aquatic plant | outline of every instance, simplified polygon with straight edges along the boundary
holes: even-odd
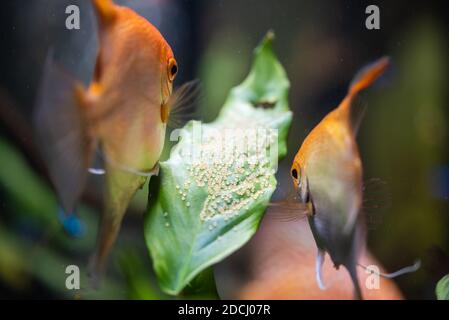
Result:
[[[197,276],[204,270],[228,256],[245,244],[255,233],[277,184],[274,176],[278,159],[286,154],[286,138],[292,118],[287,99],[290,85],[285,72],[272,51],[273,33],[269,32],[262,42],[255,50],[252,68],[243,83],[232,89],[217,119],[211,123],[205,124],[195,121],[188,122],[180,133],[181,141],[174,147],[168,160],[161,163],[160,177],[151,182],[148,209],[145,224],[145,238],[161,288],[169,294],[178,294]]]
[[[436,290],[436,295],[438,300],[449,300],[449,274],[440,279],[441,280],[437,283]]]

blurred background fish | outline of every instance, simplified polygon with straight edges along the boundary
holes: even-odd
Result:
[[[321,299],[336,300],[349,300],[354,298],[354,286],[348,272],[343,268],[335,269],[330,259],[325,260],[322,267],[322,276],[326,286],[326,290],[320,289],[316,281],[316,271],[315,267],[316,255],[316,243],[309,226],[307,220],[298,220],[287,223],[278,220],[264,219],[257,234],[244,248],[222,263],[215,270],[216,279],[219,285],[219,292],[221,297],[227,299]],[[364,299],[373,300],[391,299],[395,300],[404,298],[399,289],[391,279],[379,278],[379,290],[370,290],[364,285],[369,282],[370,273],[362,271],[358,273],[358,281],[361,285],[362,294]],[[369,251],[363,251],[359,258],[361,264],[378,266],[380,271],[386,271]]]

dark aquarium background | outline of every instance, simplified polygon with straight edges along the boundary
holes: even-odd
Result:
[[[289,100],[294,116],[288,140],[288,155],[280,164],[277,175],[279,187],[274,197],[279,200],[291,191],[290,164],[304,138],[319,121],[343,99],[350,81],[359,68],[383,55],[392,56],[393,68],[381,82],[363,94],[357,103],[365,104],[367,109],[358,138],[367,184],[374,180],[383,182],[367,192],[371,201],[367,212],[369,228],[368,249],[387,270],[396,270],[420,258],[423,264],[419,271],[395,280],[405,299],[434,299],[436,282],[449,271],[449,65],[449,23],[443,1],[368,1],[229,0],[200,1],[176,0],[116,0],[132,7],[158,27],[171,45],[178,60],[180,72],[175,85],[197,77],[202,82],[202,95],[195,109],[195,117],[208,122],[215,118],[230,89],[242,81],[249,69],[252,50],[270,28],[276,33],[274,48],[291,82]],[[0,298],[82,298],[159,299],[168,298],[158,287],[143,237],[142,224],[147,195],[143,190],[134,200],[125,219],[117,244],[112,253],[105,282],[100,290],[68,291],[65,287],[65,266],[75,264],[83,270],[94,247],[101,202],[98,178],[93,177],[78,212],[87,226],[83,238],[72,238],[65,234],[57,219],[57,203],[33,137],[30,121],[44,62],[50,47],[59,62],[87,85],[91,77],[97,45],[95,20],[90,0],[4,0],[0,4]],[[238,297],[248,277],[245,271],[245,259],[237,255],[226,260],[216,275],[219,290],[222,282],[235,287],[223,291],[232,292],[231,297]],[[65,29],[65,8],[72,3],[81,8],[81,30]],[[367,30],[365,9],[368,4],[378,4],[381,16],[380,30]],[[294,269],[265,271],[290,273],[299,272]],[[256,236],[244,250],[252,250]],[[294,246],[278,249],[294,252]],[[272,290],[261,283],[260,290]],[[169,155],[168,143],[163,158]],[[263,221],[262,230],[270,222]],[[282,295],[282,286],[275,289]]]

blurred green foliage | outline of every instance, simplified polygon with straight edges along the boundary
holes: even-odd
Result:
[[[0,191],[6,195],[6,199],[2,201],[2,222],[0,226],[0,280],[18,292],[26,293],[38,284],[45,287],[49,297],[75,299],[115,299],[132,297],[138,299],[149,299],[161,297],[160,291],[152,283],[148,270],[143,270],[141,259],[132,259],[133,255],[121,245],[117,251],[123,253],[122,260],[128,255],[127,262],[121,266],[125,275],[124,282],[112,277],[106,277],[100,290],[90,289],[86,268],[87,258],[90,254],[95,242],[97,220],[95,211],[85,206],[81,206],[78,213],[87,226],[86,235],[81,238],[73,239],[66,235],[57,219],[57,202],[53,192],[47,184],[30,169],[22,155],[9,143],[0,137]],[[81,271],[81,291],[71,291],[66,289],[65,282],[67,276],[65,272],[66,267],[73,264],[78,265]],[[4,226],[6,215],[6,210],[15,214],[8,218],[8,227]],[[148,281],[140,281],[146,277]]]
[[[365,170],[368,177],[380,177],[386,180],[391,191],[392,205],[383,217],[382,222],[373,233],[372,242],[374,250],[386,263],[395,262],[395,267],[417,258],[424,258],[428,249],[433,246],[446,247],[448,238],[447,204],[436,198],[432,193],[432,170],[447,161],[448,131],[448,110],[446,91],[448,84],[447,73],[441,71],[447,69],[447,58],[448,54],[443,37],[430,18],[416,23],[405,31],[404,35],[397,37],[403,40],[401,46],[393,51],[394,70],[388,88],[382,88],[382,92],[372,99],[362,125],[361,145],[363,149]],[[407,286],[426,286],[427,276],[423,270],[412,276],[415,283],[403,283],[405,288],[412,289]]]
[[[219,115],[220,108],[225,100],[229,90],[245,76],[245,70],[247,70],[250,62],[251,50],[246,41],[237,35],[232,34],[232,37],[226,36],[225,32],[214,38],[208,46],[206,51],[200,59],[200,64],[198,70],[198,76],[201,80],[202,88],[202,94],[197,111],[203,122],[209,122],[215,119]]]

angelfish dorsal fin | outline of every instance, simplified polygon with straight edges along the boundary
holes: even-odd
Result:
[[[386,70],[390,64],[390,60],[389,57],[383,57],[369,64],[361,69],[356,75],[352,81],[350,85],[348,95],[354,95],[365,89],[374,83]]]
[[[365,110],[365,106],[360,103],[355,103],[354,101],[358,94],[358,93],[367,88],[375,82],[386,70],[390,64],[390,59],[387,57],[383,57],[364,67],[356,74],[349,87],[347,95],[340,105],[339,108],[344,115],[348,117],[353,131],[357,133],[359,126]]]
[[[112,0],[92,0],[96,13],[99,18],[100,22],[104,25],[106,25],[112,22],[115,18],[117,13],[116,10],[116,6]]]

